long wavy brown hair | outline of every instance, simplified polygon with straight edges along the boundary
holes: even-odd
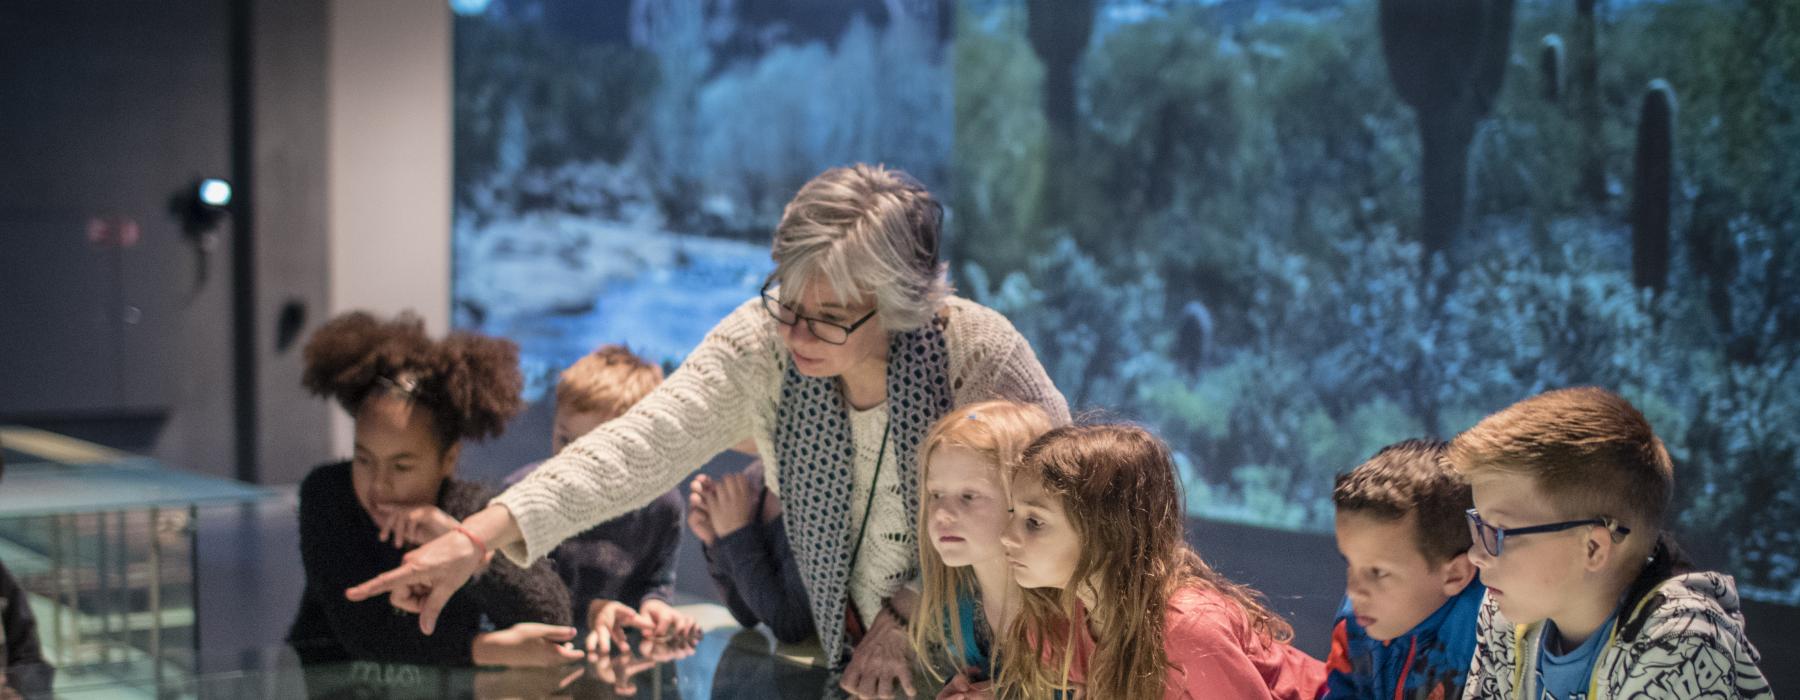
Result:
[[[1027,448],[1014,472],[1012,481],[1038,480],[1050,497],[1058,499],[1082,545],[1068,587],[1025,591],[1020,609],[1003,642],[1011,649],[1039,649],[1039,654],[1009,654],[1000,670],[997,687],[1002,698],[1042,698],[1068,686],[1074,647],[1071,635],[1089,632],[1075,628],[1082,587],[1097,604],[1086,612],[1096,648],[1086,664],[1086,698],[1161,698],[1169,667],[1164,641],[1166,606],[1174,593],[1189,586],[1209,590],[1239,606],[1262,643],[1286,642],[1293,636],[1290,624],[1264,607],[1260,594],[1217,573],[1186,544],[1182,493],[1169,450],[1163,442],[1141,427],[1122,423],[1061,427],[1048,433]]]
[[[934,547],[928,528],[931,510],[922,503],[916,522],[921,581],[918,611],[911,622],[910,635],[915,652],[933,678],[942,681],[947,674],[960,671],[966,655],[961,643],[964,636],[958,608],[960,595],[980,595],[972,567],[947,567]],[[931,455],[940,447],[961,447],[977,453],[991,464],[1003,481],[1029,443],[1054,427],[1051,418],[1039,407],[1000,399],[968,405],[946,415],[928,432],[919,449],[919,494],[925,495]],[[1016,601],[1018,592],[1016,586],[1007,595]],[[989,659],[998,657],[998,649],[993,649]]]

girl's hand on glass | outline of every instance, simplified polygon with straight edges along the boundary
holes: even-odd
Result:
[[[534,667],[560,666],[583,659],[583,654],[572,645],[576,630],[572,627],[527,622],[516,624],[508,628],[478,635],[473,642],[472,657],[475,664],[483,666]]]

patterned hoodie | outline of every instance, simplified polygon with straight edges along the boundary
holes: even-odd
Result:
[[[1686,699],[1774,698],[1773,693],[1757,664],[1760,656],[1746,636],[1738,595],[1732,577],[1712,572],[1676,574],[1653,586],[1645,595],[1628,598],[1637,601],[1614,627],[1595,665],[1588,700],[1609,700],[1631,698]],[[1536,700],[1542,693],[1536,665],[1544,643],[1545,624],[1510,625],[1500,613],[1491,597],[1484,599],[1479,618],[1480,635],[1468,677],[1465,699]]]

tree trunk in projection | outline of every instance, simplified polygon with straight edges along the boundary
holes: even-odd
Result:
[[[1603,142],[1601,104],[1598,82],[1597,25],[1596,10],[1597,0],[1576,0],[1577,11],[1574,35],[1575,89],[1579,124],[1582,136],[1582,161],[1579,183],[1580,195],[1596,204],[1607,200],[1605,165],[1605,147]]]
[[[1027,35],[1034,52],[1044,67],[1043,108],[1047,122],[1065,138],[1072,134],[1077,114],[1075,80],[1075,68],[1087,46],[1095,18],[1097,0],[1027,0]]]
[[[1478,122],[1489,113],[1504,79],[1513,19],[1513,0],[1380,0],[1379,15],[1383,52],[1391,82],[1399,95],[1414,109],[1423,146],[1422,205],[1419,239],[1428,253],[1445,249],[1462,229],[1467,179],[1467,150]]]
[[[1466,209],[1468,151],[1474,134],[1475,120],[1463,114],[1422,114],[1418,120],[1423,150],[1422,177],[1422,210],[1421,220],[1422,244],[1427,251],[1445,250],[1461,230]]]
[[[1637,132],[1630,217],[1633,244],[1632,261],[1634,281],[1639,287],[1659,293],[1667,286],[1670,263],[1670,228],[1673,158],[1673,125],[1676,103],[1672,87],[1661,78],[1651,82],[1643,98]]]
[[[1047,124],[1044,148],[1044,176],[1034,218],[1034,225],[1066,223],[1079,200],[1074,189],[1083,174],[1076,164],[1077,114],[1076,68],[1088,44],[1097,7],[1097,0],[1027,0],[1027,37],[1044,70],[1042,91],[1043,111]]]

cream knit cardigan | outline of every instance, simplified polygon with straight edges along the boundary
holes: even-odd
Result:
[[[715,455],[751,437],[765,460],[770,486],[779,494],[779,466],[773,445],[774,425],[783,378],[791,360],[779,339],[778,324],[751,299],[722,320],[664,383],[625,414],[575,441],[527,477],[492,500],[508,508],[524,535],[523,542],[503,549],[503,554],[522,566],[538,559],[566,538],[642,506],[677,485]],[[997,312],[954,296],[945,302],[946,335],[951,387],[957,406],[998,397],[1039,405],[1058,423],[1068,422],[1068,406],[1041,366],[1027,341]],[[852,599],[866,619],[873,619],[871,605],[898,586],[914,560],[913,515],[891,498],[874,506],[863,557],[851,577]],[[856,491],[864,495],[877,451],[861,447],[863,430],[857,430]],[[881,485],[887,485],[900,470],[892,469],[893,450],[890,446]],[[870,410],[886,414],[886,403]],[[861,502],[852,508],[860,518]]]

